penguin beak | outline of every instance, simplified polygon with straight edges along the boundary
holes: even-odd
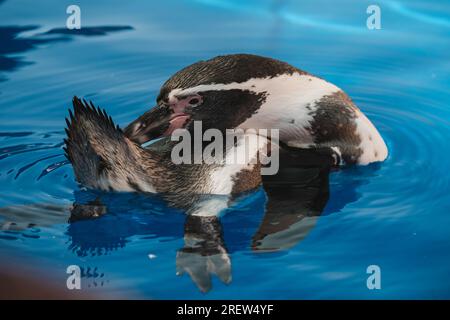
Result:
[[[171,135],[173,131],[179,128],[184,128],[191,116],[182,112],[176,112],[164,105],[158,105],[146,112],[137,119],[129,124],[125,129],[124,132],[127,137],[135,143],[142,144],[157,138]]]

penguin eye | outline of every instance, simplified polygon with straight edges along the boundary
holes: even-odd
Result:
[[[189,100],[189,104],[194,105],[198,103],[199,103],[199,99],[197,98],[193,98]]]

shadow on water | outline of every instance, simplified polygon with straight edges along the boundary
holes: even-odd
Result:
[[[122,31],[127,31],[134,30],[134,28],[130,26],[98,26],[96,27],[84,27],[78,30],[77,29],[57,28],[52,29],[44,33],[39,34],[39,36],[48,35],[60,35],[83,36],[105,36],[110,33]]]
[[[57,28],[41,33],[26,37],[20,34],[36,30],[41,26],[33,25],[29,25],[23,26],[13,25],[11,26],[0,26],[0,81],[4,81],[8,79],[1,73],[6,72],[13,72],[22,67],[34,63],[30,61],[26,61],[22,55],[27,52],[38,48],[42,45],[55,42],[69,41],[78,36],[105,36],[111,33],[125,31],[133,30],[132,26],[100,26],[84,27],[79,30],[71,30],[64,28]],[[0,5],[5,1],[0,1]]]
[[[29,38],[19,37],[19,34],[28,31],[34,30],[38,28],[37,26],[0,26],[0,43],[3,43],[0,47],[0,72],[13,72],[23,66],[31,64],[33,62],[25,61],[22,57],[18,55],[34,49],[41,45],[46,43],[67,40],[66,38],[49,39]],[[0,81],[5,81],[6,79],[4,76],[0,76]]]

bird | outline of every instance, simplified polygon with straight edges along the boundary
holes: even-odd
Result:
[[[76,180],[86,188],[106,191],[152,193],[160,194],[172,205],[181,209],[186,209],[188,214],[199,215],[216,215],[230,203],[238,195],[257,188],[261,185],[260,163],[258,162],[259,144],[254,148],[244,149],[246,145],[238,141],[246,141],[246,135],[238,136],[236,144],[225,146],[222,158],[215,162],[209,163],[174,163],[171,151],[175,143],[167,139],[149,148],[144,148],[129,139],[120,128],[105,111],[77,97],[73,97],[73,112],[69,109],[69,116],[66,120],[67,127],[64,151],[73,168]],[[238,154],[242,152],[249,152],[248,161],[232,163],[226,161],[228,155]]]
[[[376,128],[345,92],[333,84],[287,63],[272,58],[249,54],[229,54],[215,57],[205,61],[200,61],[188,66],[177,72],[162,85],[154,106],[129,124],[123,132],[131,140],[139,144],[164,136],[170,136],[176,129],[183,128],[193,131],[195,122],[200,120],[205,130],[213,128],[223,131],[229,129],[275,129],[279,130],[279,145],[294,152],[301,150],[308,150],[329,155],[336,166],[353,164],[364,165],[385,160],[388,155],[388,149],[381,135]]]

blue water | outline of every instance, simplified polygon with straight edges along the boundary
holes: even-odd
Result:
[[[128,298],[290,298],[311,299],[450,298],[450,142],[450,4],[446,1],[377,1],[382,11],[382,30],[366,29],[366,9],[373,1],[241,1],[235,0],[163,1],[77,1],[82,13],[82,33],[74,34],[65,31],[66,8],[73,1],[6,1],[0,2],[0,258],[2,270],[13,262],[39,270],[65,291],[67,265],[77,264],[83,269],[82,290],[99,297],[114,296]],[[383,164],[342,169],[332,172],[329,178],[329,197],[322,212],[302,236],[296,222],[269,242],[273,252],[252,249],[252,238],[262,223],[267,199],[262,188],[236,202],[217,222],[223,235],[214,245],[225,252],[221,256],[183,250],[189,243],[188,218],[181,212],[168,207],[157,197],[86,192],[75,182],[72,169],[63,156],[64,120],[73,95],[83,96],[106,108],[118,124],[124,126],[152,106],[161,84],[177,70],[200,59],[236,52],[252,53],[278,58],[326,79],[344,89],[375,124],[388,144],[390,156]],[[97,219],[68,222],[73,206],[91,204],[98,197],[108,213]],[[377,264],[381,269],[381,290],[368,290],[366,267]]]

